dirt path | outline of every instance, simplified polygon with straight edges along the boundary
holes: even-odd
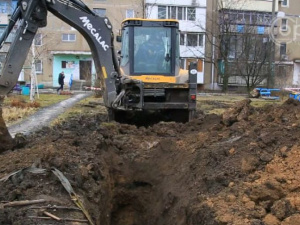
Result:
[[[297,225],[300,217],[300,166],[299,162],[300,142],[300,101],[288,100],[282,105],[271,105],[261,108],[252,108],[249,100],[244,100],[229,109],[221,116],[199,113],[195,120],[185,124],[170,122],[162,122],[149,127],[139,127],[132,125],[106,122],[107,116],[99,105],[85,115],[74,116],[62,124],[52,128],[44,128],[36,133],[29,135],[25,146],[17,150],[0,155],[0,178],[19,170],[24,169],[0,182],[0,201],[3,205],[8,202],[42,199],[46,202],[28,206],[0,206],[0,224],[26,225],[37,224],[62,224],[62,222],[45,215],[45,210],[62,219],[86,220],[87,218],[81,210],[72,209],[75,205],[68,193],[52,171],[54,167],[62,172],[83,204],[84,211],[89,213],[94,224],[99,225],[131,225],[135,224],[164,225]],[[45,169],[38,174],[35,169],[29,169],[33,164],[34,168]]]

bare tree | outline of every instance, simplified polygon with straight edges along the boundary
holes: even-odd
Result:
[[[211,18],[208,17],[206,32],[206,42],[214,49],[205,54],[206,60],[214,64],[215,69],[218,73],[219,82],[222,83],[222,90],[227,93],[230,80],[236,80],[236,85],[246,85],[248,92],[255,87],[263,82],[268,77],[271,72],[270,57],[274,53],[271,47],[273,44],[269,38],[268,29],[271,25],[272,21],[272,17],[271,13],[246,10],[248,1],[244,0],[216,0],[213,10],[211,14]]]

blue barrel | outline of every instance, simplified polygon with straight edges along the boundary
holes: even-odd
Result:
[[[23,86],[22,89],[22,95],[29,95],[30,94],[30,90],[29,87]]]

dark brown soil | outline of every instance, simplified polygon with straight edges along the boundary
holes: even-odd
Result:
[[[13,139],[12,138],[9,133],[5,123],[2,117],[2,107],[3,97],[2,99],[0,95],[0,153],[4,151],[13,147],[14,143]]]
[[[107,115],[99,113],[98,108],[91,108],[91,114],[71,117],[67,122],[52,129],[46,128],[28,138],[24,147],[0,154],[0,178],[10,173],[32,166],[47,169],[44,174],[35,174],[25,170],[1,182],[0,199],[2,203],[15,201],[45,199],[45,203],[31,205],[0,208],[0,224],[10,225],[55,224],[83,224],[57,221],[45,215],[42,207],[50,205],[69,207],[75,206],[68,193],[55,175],[51,172],[51,168],[56,168],[64,174],[83,203],[85,209],[91,216],[93,223],[99,225],[256,225],[297,225],[300,218],[300,162],[300,103],[290,99],[280,106],[270,105],[263,108],[252,108],[248,99],[229,109],[221,116],[199,114],[195,120],[185,124],[170,122],[162,122],[146,128],[123,124],[105,122]],[[82,212],[74,209],[45,209],[59,218],[86,219]]]

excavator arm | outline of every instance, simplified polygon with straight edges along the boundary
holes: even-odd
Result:
[[[99,17],[82,2],[79,0],[19,0],[16,8],[11,18],[6,30],[0,38],[0,47],[3,45],[5,40],[15,25],[18,26],[15,38],[10,47],[0,77],[0,95],[5,95],[15,86],[33,40],[39,28],[47,26],[47,12],[49,11],[62,20],[79,31],[84,37],[88,43],[95,63],[96,71],[101,83],[101,87],[103,88],[104,102],[107,107],[112,107],[121,96],[122,88],[118,61],[114,51],[112,26],[107,17]],[[128,81],[124,84],[127,85]]]

